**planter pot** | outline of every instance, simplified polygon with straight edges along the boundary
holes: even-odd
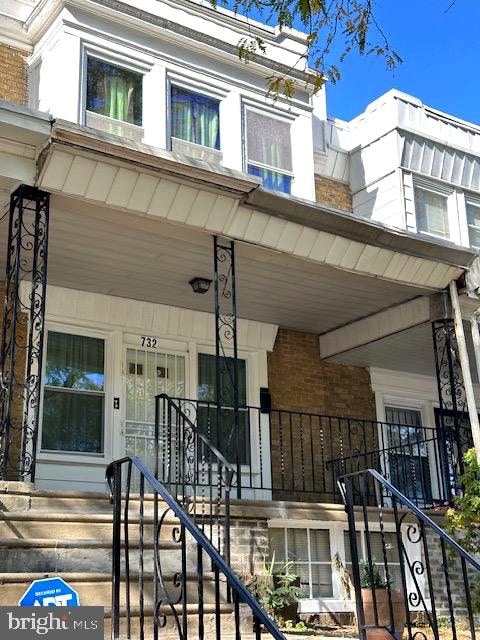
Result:
[[[391,621],[388,592],[386,589],[362,589],[361,592],[366,626],[375,624],[375,615],[373,591],[375,591],[378,619],[378,626],[390,626]],[[393,620],[395,629],[395,633],[398,637],[402,636],[404,630],[406,617],[405,605],[402,595],[399,591],[391,590],[390,594],[393,612]],[[392,640],[392,635],[385,629],[381,628],[367,629],[367,636],[368,640]]]

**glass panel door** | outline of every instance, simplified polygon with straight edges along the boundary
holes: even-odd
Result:
[[[402,493],[415,502],[430,503],[432,498],[430,471],[428,456],[428,447],[424,430],[422,426],[422,416],[419,410],[390,407],[385,407],[385,412],[388,448],[387,453],[387,462],[391,481]]]
[[[216,408],[216,356],[207,354],[202,353],[198,354],[198,398],[197,423],[199,427],[226,458],[230,463],[250,464],[250,438],[249,413],[246,407],[246,361],[238,358],[238,401],[239,407],[237,424],[235,418],[233,381],[231,375],[233,358],[221,358],[225,363],[221,370],[220,377],[220,386],[221,410],[218,415]],[[219,419],[220,425],[216,427]]]
[[[128,348],[126,354],[126,405],[125,444],[126,454],[138,456],[150,469],[154,469],[155,435],[155,396],[161,393],[165,393],[174,398],[185,398],[185,357],[141,348]]]

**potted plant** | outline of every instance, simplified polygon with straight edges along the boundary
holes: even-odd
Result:
[[[288,620],[296,621],[298,610],[298,598],[300,594],[300,578],[291,571],[292,562],[284,562],[276,565],[274,554],[269,564],[264,566],[263,571],[254,575],[250,574],[244,577],[244,583],[268,614],[278,622],[283,623]]]
[[[391,588],[391,584],[383,576],[378,568],[374,558],[370,564],[364,560],[360,561],[361,594],[366,627],[379,624],[374,628],[367,629],[367,640],[391,640],[392,636],[385,627],[391,627],[392,621],[390,609],[390,600],[392,606],[394,631],[397,637],[401,637],[405,626],[406,613],[404,601],[401,593]],[[375,604],[376,605],[378,624],[375,619]]]

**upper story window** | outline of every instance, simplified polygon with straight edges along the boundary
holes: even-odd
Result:
[[[440,191],[435,190],[435,186],[426,188],[415,184],[414,192],[415,196],[415,209],[417,230],[444,238],[450,238],[448,204],[448,195]]]
[[[475,248],[480,249],[480,201],[472,201],[467,197],[465,202],[466,206],[467,220],[469,236],[470,245]]]
[[[87,125],[111,133],[139,140],[143,138],[143,131],[137,128],[142,127],[142,88],[143,78],[142,74],[120,66],[115,65],[97,58],[88,55],[86,73],[86,115],[85,120]]]
[[[175,151],[175,140],[180,140],[185,142],[218,150],[220,149],[219,100],[176,86],[171,86],[171,125],[172,147]]]
[[[245,125],[246,129],[246,161],[248,173],[260,177],[265,188],[286,193],[291,193],[292,171],[291,124],[284,120],[262,114],[255,110],[246,107]]]

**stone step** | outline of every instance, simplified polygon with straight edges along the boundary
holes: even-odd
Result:
[[[112,514],[90,513],[60,513],[29,511],[24,512],[0,512],[0,539],[40,538],[47,539],[100,539],[112,537]],[[172,539],[173,527],[178,527],[178,520],[166,518],[163,523],[161,531],[161,539],[165,540]],[[140,520],[137,514],[132,514],[129,519],[129,533],[131,540],[139,536],[139,526]],[[144,518],[144,539],[153,539],[153,519],[150,515]]]
[[[235,624],[234,607],[230,604],[221,604],[217,617],[215,605],[205,605],[203,612],[204,639],[218,640],[216,638],[235,638]],[[188,624],[185,636],[179,633],[172,609],[166,605],[159,610],[160,616],[164,615],[164,626],[159,629],[159,638],[177,639],[182,636],[186,640],[198,640],[199,634],[199,617],[198,605],[189,604],[186,609]],[[252,637],[253,627],[252,619],[249,608],[241,604],[239,608],[240,618],[240,637],[244,639]],[[131,638],[140,638],[140,620],[138,608],[132,606],[130,619],[131,625]],[[152,609],[146,607],[144,611],[145,615],[144,628],[145,639],[153,639],[153,624]],[[127,638],[127,621],[125,617],[125,610],[121,610],[120,624],[120,639]],[[110,638],[111,624],[111,609],[105,609],[105,639]],[[182,625],[183,606],[177,604],[174,608],[180,625]],[[220,623],[220,635],[216,634],[216,624]]]
[[[28,572],[53,572],[57,573],[70,572],[110,572],[112,564],[112,542],[111,538],[85,539],[26,538],[20,539],[0,539],[0,566],[4,572],[13,573],[18,572],[19,567]],[[174,573],[181,568],[180,550],[179,545],[173,542],[160,541],[159,548],[163,571]],[[150,541],[144,544],[144,571],[153,571],[153,545]],[[196,545],[187,542],[187,571],[194,572],[196,568]],[[137,541],[133,539],[130,542],[130,567],[138,567],[139,554]]]
[[[78,593],[81,605],[110,607],[111,601],[111,575],[106,573],[63,573],[59,575]],[[16,605],[23,594],[34,580],[55,577],[56,574],[42,573],[19,573],[15,574],[3,573],[0,576],[0,606],[11,606]],[[203,578],[204,603],[215,603],[215,582],[213,573],[205,573]],[[194,604],[198,602],[198,579],[196,574],[186,574],[187,586],[186,591],[188,603]],[[130,601],[132,606],[139,605],[140,589],[139,574],[131,571],[130,578]],[[153,600],[153,573],[145,573],[143,589],[145,606],[152,606]],[[163,576],[166,590],[171,600],[178,592],[174,585],[174,573]],[[220,597],[222,602],[226,602],[226,584],[224,579],[220,578]],[[122,606],[125,606],[126,598],[125,580],[122,580],[121,591],[121,598]]]

